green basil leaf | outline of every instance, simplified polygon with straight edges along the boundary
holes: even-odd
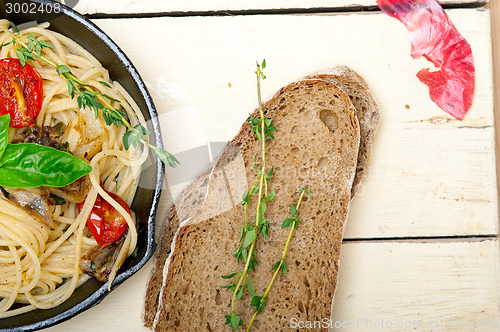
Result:
[[[87,174],[92,170],[91,166],[78,158],[68,153],[52,148],[31,143],[20,143],[18,144],[8,144],[6,149],[0,160],[0,186],[24,188],[44,186],[57,187],[62,187],[67,185]]]
[[[0,117],[0,157],[2,156],[8,144],[8,133],[10,120],[10,116],[11,115],[7,114]]]

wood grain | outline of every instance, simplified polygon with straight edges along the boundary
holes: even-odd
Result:
[[[500,79],[500,5],[499,1],[493,1],[488,5],[491,12],[491,23],[492,45],[492,62],[494,86],[494,99],[496,143],[497,159],[496,157],[497,165],[497,178],[500,173],[500,157],[498,153],[500,150]],[[500,187],[498,193],[500,196]]]
[[[268,79],[264,82],[265,96],[269,96],[281,86],[308,74],[323,71],[339,63],[350,65],[367,79],[380,105],[382,120],[370,170],[362,191],[352,206],[346,236],[365,240],[344,242],[339,279],[332,320],[350,331],[406,331],[411,330],[496,331],[500,329],[499,257],[497,199],[493,103],[492,67],[489,10],[460,9],[449,11],[450,16],[472,46],[476,62],[477,86],[473,107],[464,122],[453,121],[429,100],[426,88],[418,82],[414,74],[429,63],[410,59],[410,47],[404,29],[397,21],[378,14],[307,16],[204,17],[95,20],[128,54],[147,83],[160,113],[167,147],[178,154],[202,146],[209,142],[222,142],[232,137],[255,104],[255,90],[252,73],[255,60],[268,59]],[[150,331],[142,327],[141,316],[145,287],[152,265],[150,261],[143,269],[114,291],[98,306],[46,331]],[[192,168],[183,173],[169,173],[169,186],[161,206],[164,210],[171,197],[198,169]],[[406,241],[382,240],[387,237],[472,236],[488,234],[493,237],[476,239],[462,238]],[[495,19],[490,25],[493,29],[495,64],[498,60],[500,21]],[[128,3],[117,10],[125,12],[138,8],[136,3]],[[186,154],[199,164],[208,161],[208,157]],[[499,15],[498,3],[490,3],[492,14]],[[500,77],[500,66],[495,65],[495,80]],[[158,54],[146,53],[153,47]]]
[[[492,259],[498,256],[498,240],[424,243],[412,242],[397,242],[381,243],[367,242],[345,243],[342,250],[341,265],[331,324],[345,324],[347,331],[428,331],[432,330],[475,331],[497,331],[500,326],[498,307],[498,283],[499,265]],[[148,263],[139,273],[115,290],[96,307],[82,313],[68,321],[46,330],[48,332],[74,332],[97,331],[145,332],[151,330],[141,327],[141,316],[145,284],[152,265]],[[461,328],[446,328],[447,324],[465,324],[478,324]],[[489,329],[480,324],[496,324],[496,329]],[[407,325],[398,329],[398,324]],[[294,323],[292,316],[287,319]]]
[[[109,0],[107,1],[95,0],[80,1],[74,8],[81,13],[88,14],[132,14],[145,13],[188,12],[238,11],[273,10],[292,9],[297,10],[312,9],[319,10],[323,9],[327,11],[334,10],[359,10],[376,7],[376,0],[331,0],[327,1],[319,0],[311,0],[306,2],[299,0],[275,0],[271,1],[263,0],[214,0],[210,1],[200,0],[192,0],[188,1],[182,0],[150,0],[146,1],[126,0]],[[488,0],[440,0],[440,4],[451,6],[482,5],[488,2]]]
[[[438,330],[469,331],[496,331],[500,330],[498,288],[499,261],[491,259],[498,256],[498,241],[493,239],[484,241],[460,242],[442,242],[424,243],[420,242],[358,243],[344,243],[340,266],[339,281],[334,303],[333,322],[349,322],[349,331],[434,331]]]
[[[97,20],[98,24],[118,42],[136,65],[150,88],[160,113],[166,147],[186,159],[183,165],[206,165],[192,151],[200,145],[204,137],[206,142],[226,142],[233,137],[250,111],[255,107],[254,64],[257,59],[266,58],[268,79],[263,84],[263,95],[267,99],[282,86],[316,72],[324,72],[339,64],[349,65],[364,77],[370,85],[379,104],[381,120],[367,174],[352,205],[346,233],[347,238],[442,236],[497,234],[498,225],[492,90],[492,78],[489,12],[483,9],[449,10],[450,17],[472,46],[475,58],[477,81],[475,97],[472,108],[464,121],[456,121],[439,109],[429,98],[427,87],[418,81],[415,75],[422,67],[430,65],[426,60],[413,60],[410,56],[410,46],[404,27],[396,20],[379,13],[350,15],[201,17],[107,20]],[[189,179],[185,168],[167,169],[169,186],[178,186],[179,179]],[[145,52],[151,45],[152,39],[161,60],[154,61]],[[144,31],[148,31],[149,39],[142,38]]]

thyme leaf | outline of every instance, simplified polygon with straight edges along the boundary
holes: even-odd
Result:
[[[265,119],[263,111],[260,90],[260,80],[266,78],[262,71],[266,65],[264,60],[261,65],[257,64],[257,72],[256,70],[258,96],[259,114],[258,118],[249,117],[248,122],[251,126],[253,132],[261,143],[261,161],[259,166],[257,154],[255,157],[253,167],[257,177],[251,189],[243,192],[241,204],[244,209],[244,221],[243,226],[240,232],[239,241],[243,241],[239,247],[232,254],[237,260],[238,265],[241,259],[245,264],[242,272],[232,273],[226,276],[221,276],[224,278],[229,276],[234,277],[238,276],[236,280],[227,288],[233,290],[233,296],[231,302],[231,314],[226,316],[226,324],[229,324],[233,329],[237,329],[242,323],[240,318],[235,314],[235,301],[241,299],[243,295],[245,284],[248,292],[252,297],[255,297],[255,289],[248,275],[248,271],[255,271],[258,262],[255,256],[254,247],[260,233],[265,241],[270,227],[269,222],[265,217],[267,207],[266,203],[274,199],[276,192],[275,190],[268,194],[267,188],[268,182],[272,175],[273,169],[266,173],[265,140],[266,135],[272,139],[274,138],[271,132],[276,131],[275,127],[271,125],[273,119]],[[252,205],[252,199],[256,196],[257,203],[255,209],[255,222],[253,226],[248,222],[247,207]]]
[[[156,155],[164,164],[172,167],[176,167],[180,163],[175,157],[163,148],[159,148],[149,143],[147,136],[150,133],[142,126],[132,126],[128,120],[126,114],[121,110],[111,105],[112,101],[119,103],[119,100],[113,98],[94,89],[76,77],[68,66],[55,63],[41,54],[44,48],[54,48],[54,46],[46,41],[37,39],[34,35],[29,32],[26,33],[27,43],[22,40],[22,34],[18,28],[14,23],[9,21],[12,31],[10,31],[4,27],[0,27],[3,31],[11,35],[12,40],[0,46],[12,44],[16,47],[16,54],[21,64],[24,66],[27,60],[36,61],[37,58],[42,59],[54,68],[58,74],[66,80],[70,97],[77,99],[77,104],[80,109],[87,107],[93,111],[96,118],[101,113],[106,124],[118,126],[123,125],[128,129],[124,135],[123,140],[124,147],[127,151],[131,146],[137,147],[141,144],[153,150]],[[107,82],[100,81],[101,84],[107,87],[111,87]]]
[[[286,219],[283,223],[282,228],[289,227],[291,227],[283,253],[279,260],[275,264],[271,269],[271,272],[274,271],[272,278],[262,297],[256,296],[253,297],[251,305],[256,307],[256,308],[249,324],[246,330],[248,332],[250,329],[256,317],[263,309],[266,305],[266,298],[275,280],[278,273],[286,274],[288,265],[285,261],[285,259],[292,236],[295,229],[297,229],[297,224],[301,222],[297,218],[298,214],[298,210],[303,199],[304,194],[312,195],[311,191],[305,187],[299,190],[300,196],[297,205],[295,206],[291,203],[290,213],[291,217]],[[287,224],[285,227],[283,225]]]

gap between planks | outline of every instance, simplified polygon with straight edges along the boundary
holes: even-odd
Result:
[[[415,237],[391,237],[383,238],[385,237],[362,238],[344,238],[342,243],[439,243],[474,242],[478,242],[496,240],[499,238],[496,234],[483,234],[481,235],[459,236],[437,236],[421,237],[423,236]]]
[[[125,18],[146,18],[169,17],[182,17],[205,16],[240,16],[263,15],[285,15],[308,14],[328,14],[345,13],[374,12],[381,11],[377,5],[369,5],[354,4],[336,7],[287,8],[242,9],[208,10],[189,10],[183,11],[179,10],[144,12],[118,13],[105,12],[85,13],[83,15],[90,19],[103,19],[112,18],[116,19]],[[488,0],[479,1],[473,2],[458,2],[442,3],[442,7],[446,9],[467,8],[479,8],[488,5]]]
[[[414,76],[420,66],[408,56],[409,43],[403,29],[394,21],[375,13],[364,15],[342,15],[338,17],[284,16],[248,16],[211,18],[162,18],[123,22],[119,20],[98,20],[98,24],[121,44],[152,88],[153,97],[166,124],[172,111],[197,110],[202,122],[211,130],[205,141],[226,141],[232,139],[231,128],[239,128],[247,113],[243,111],[235,112],[233,104],[242,110],[254,108],[253,85],[245,76],[253,71],[247,63],[265,54],[266,60],[277,63],[270,75],[268,91],[275,91],[295,79],[338,63],[352,64],[371,84],[387,115],[377,139],[380,144],[374,149],[368,176],[364,180],[366,192],[356,198],[357,212],[352,205],[346,230],[346,238],[377,238],[447,236],[482,234],[496,234],[498,229],[497,202],[493,128],[473,129],[455,135],[456,122],[437,124],[429,121],[415,124],[410,130],[401,128],[397,122],[427,119],[440,113],[427,97],[428,91]],[[450,12],[456,23],[463,28],[477,52],[478,95],[469,118],[459,125],[492,125],[491,44],[489,12],[480,10],[460,10]],[[140,38],[127,50],[127,42],[142,31],[150,31],[163,38],[159,51],[165,55],[161,66],[144,60],[142,42],[147,48],[147,42]],[[195,142],[181,146],[178,142],[183,132],[172,132],[164,136],[166,142],[174,142],[170,146],[188,149],[201,144],[189,134],[182,143]],[[161,82],[174,82],[189,99],[180,99],[174,103]],[[349,33],[351,38],[343,38],[341,30],[335,28],[346,23],[377,27],[377,31],[361,28]],[[301,48],[287,47],[291,54],[287,61],[282,57],[284,46],[304,43]],[[275,40],[293,29],[297,32],[278,45]],[[311,42],[311,31],[321,31],[326,26],[330,34],[320,34]],[[389,44],[384,36],[393,30],[395,26],[399,27]],[[364,49],[371,49],[371,61],[366,61]],[[213,65],[225,57],[227,61],[222,68]],[[224,126],[219,126],[214,111],[224,120]],[[400,111],[405,104],[412,105],[413,111]],[[440,145],[436,144],[437,129],[443,127],[439,133]],[[182,34],[165,34],[164,31],[183,31]],[[486,158],[482,152],[486,147],[491,155]],[[190,79],[190,70],[196,75],[197,80]],[[214,87],[210,94],[206,93],[208,85]],[[405,130],[404,135],[397,135],[400,129]],[[332,39],[337,42],[332,52]],[[491,205],[482,202],[491,198]],[[465,190],[472,194],[462,197]],[[406,153],[410,143],[412,153]],[[199,38],[202,31],[206,38]],[[192,29],[195,25],[204,29]],[[233,85],[230,91],[228,80]],[[203,57],[198,56],[201,48]],[[405,138],[397,140],[393,136]],[[458,162],[450,162],[452,157]]]

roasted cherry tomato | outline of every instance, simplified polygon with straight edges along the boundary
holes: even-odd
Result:
[[[114,242],[124,233],[128,226],[128,225],[124,217],[109,203],[98,194],[93,208],[86,223],[88,228],[100,247],[103,247]],[[117,195],[113,193],[106,192],[115,200],[130,214],[130,209],[127,203]],[[85,202],[80,203],[76,205],[80,211]]]
[[[26,127],[34,123],[41,109],[43,100],[43,81],[41,76],[33,67],[28,64],[22,66],[19,60],[14,58],[0,59],[0,115],[10,114],[11,118],[10,126],[18,128]]]

